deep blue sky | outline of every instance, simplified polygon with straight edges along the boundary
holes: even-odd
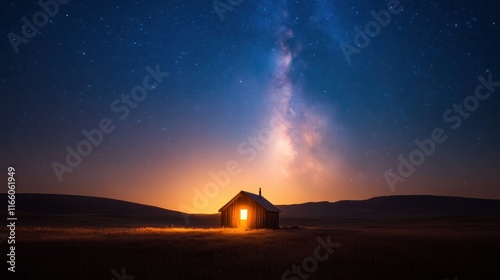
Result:
[[[359,53],[351,54],[349,64],[340,47],[341,42],[355,47],[356,25],[361,28],[374,19],[369,12],[387,9],[388,1],[243,1],[219,17],[211,1],[72,1],[62,6],[27,44],[19,44],[17,55],[9,40],[10,31],[22,37],[23,16],[33,23],[33,14],[43,9],[34,1],[5,1],[1,4],[0,87],[2,91],[2,166],[15,165],[20,183],[18,191],[64,193],[111,197],[177,209],[179,203],[191,204],[194,188],[200,188],[213,180],[208,173],[224,170],[228,161],[235,160],[242,169],[208,206],[194,207],[201,212],[214,212],[219,203],[242,189],[253,191],[261,185],[275,203],[295,203],[301,201],[355,199],[394,194],[432,194],[500,198],[498,187],[500,161],[500,87],[479,103],[478,107],[456,130],[452,128],[459,113],[451,112],[454,121],[445,122],[443,114],[475,93],[479,76],[500,82],[500,35],[499,5],[494,1],[400,1],[400,13],[391,14],[391,20]],[[64,173],[59,181],[53,166],[54,161],[65,165],[66,145],[75,148],[84,138],[82,130],[97,129],[102,118],[109,118],[115,127],[71,173]],[[123,121],[109,106],[140,84],[148,72],[145,67],[161,69],[168,74]],[[407,159],[416,146],[413,140],[429,138],[435,128],[441,128],[448,138],[407,178],[398,171],[400,153]],[[270,140],[261,146],[250,148],[244,144],[268,127],[273,116],[281,120]],[[387,182],[388,173],[406,180],[395,184],[393,193]],[[481,94],[490,92],[483,86]]]

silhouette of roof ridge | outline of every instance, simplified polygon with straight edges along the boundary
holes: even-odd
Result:
[[[222,207],[219,209],[219,213],[220,212],[225,208],[239,196],[243,194],[247,196],[260,205],[265,209],[268,211],[273,212],[281,212],[279,209],[266,199],[262,196],[260,196],[256,194],[241,190],[240,192],[227,203]]]

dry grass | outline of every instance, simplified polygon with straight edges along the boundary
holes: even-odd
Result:
[[[320,262],[317,271],[311,273],[309,279],[452,279],[456,276],[460,279],[500,279],[499,263],[500,239],[496,234],[499,230],[499,225],[458,225],[447,227],[440,225],[387,226],[363,227],[359,225],[355,227],[285,230],[259,230],[162,228],[143,227],[139,228],[52,228],[38,227],[18,228],[17,261],[18,279],[69,279],[112,279],[111,270],[126,267],[127,273],[136,276],[135,280],[178,279],[281,279],[283,272],[312,254],[318,245],[316,238],[331,235],[333,240],[342,244],[339,250],[324,262]],[[6,248],[2,242],[2,252]]]

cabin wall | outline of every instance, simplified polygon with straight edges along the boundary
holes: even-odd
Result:
[[[226,227],[230,227],[259,228],[279,228],[279,213],[269,212],[256,202],[245,195],[241,195],[221,212],[221,225]],[[248,209],[248,217],[246,222],[240,220],[240,209]]]
[[[266,224],[265,228],[279,228],[279,212],[267,212],[267,216],[265,220]]]

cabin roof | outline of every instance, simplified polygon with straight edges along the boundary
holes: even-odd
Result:
[[[218,210],[220,212],[224,209],[239,197],[242,195],[246,195],[247,196],[260,205],[265,209],[268,211],[273,212],[281,212],[279,209],[266,199],[262,196],[248,192],[244,191],[240,191],[237,195],[226,204]]]

